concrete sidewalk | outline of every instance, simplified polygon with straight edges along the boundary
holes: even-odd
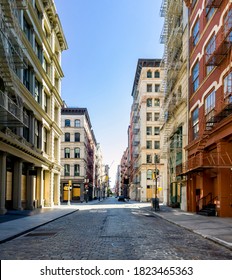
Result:
[[[160,211],[156,211],[149,205],[141,205],[140,208],[150,212],[157,216],[177,225],[189,230],[217,243],[218,243],[232,250],[232,218],[225,218],[210,216],[204,216],[193,213],[183,211],[177,208],[172,208],[167,206],[161,205],[160,207]]]

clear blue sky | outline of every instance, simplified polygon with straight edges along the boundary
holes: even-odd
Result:
[[[105,164],[111,165],[110,174],[112,188],[115,182],[115,173],[123,153],[127,146],[127,132],[132,101],[131,94],[138,58],[163,58],[163,47],[160,43],[160,36],[163,25],[163,20],[159,13],[162,0],[54,0],[61,22],[69,48],[62,54],[62,66],[65,76],[62,81],[62,99],[71,107],[87,107],[97,141],[101,146]]]

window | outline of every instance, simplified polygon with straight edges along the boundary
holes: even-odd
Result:
[[[147,120],[148,121],[152,121],[152,113],[148,112],[150,113],[147,113],[146,121]]]
[[[42,87],[40,82],[35,78],[35,89],[34,93],[35,97],[34,95],[36,101],[39,103],[41,103],[41,97]]]
[[[147,92],[152,92],[152,84],[147,84]]]
[[[23,83],[28,90],[31,91],[31,82],[32,70],[30,66],[26,67],[28,68],[23,69]]]
[[[154,144],[154,149],[160,149],[160,141],[155,141]]]
[[[158,121],[160,117],[160,113],[154,113],[154,120],[157,121]]]
[[[65,127],[70,127],[71,126],[71,122],[70,119],[65,119]]]
[[[196,139],[198,137],[199,131],[199,109],[198,107],[193,111],[192,115],[192,119],[193,135],[193,139]]]
[[[198,89],[199,85],[199,62],[197,62],[194,67],[192,71],[192,78],[193,88],[193,92],[194,92]]]
[[[147,100],[147,107],[152,107],[152,100],[153,99],[149,98]]]
[[[155,78],[160,78],[160,72],[159,71],[155,71]]]
[[[66,158],[70,158],[70,148],[65,148],[64,151],[64,157]]]
[[[69,164],[65,164],[64,167],[64,176],[70,176],[70,165]]]
[[[152,180],[152,170],[147,170],[147,180]]]
[[[206,7],[206,15],[207,21],[209,21],[214,13],[215,9],[214,7]]]
[[[152,158],[151,154],[148,154],[146,157],[146,162],[148,163],[152,163]]]
[[[76,158],[80,158],[80,148],[75,148],[74,151],[74,157]]]
[[[75,127],[80,127],[80,120],[79,119],[75,119],[74,123]]]
[[[155,154],[154,157],[154,163],[160,163],[160,155]]]
[[[44,91],[44,99],[43,97],[44,104],[43,102],[44,110],[47,114],[48,112],[48,97],[46,93]]]
[[[47,141],[48,135],[47,137],[48,132],[47,134],[47,130],[45,127],[43,130],[43,151],[47,153]]]
[[[228,35],[227,36],[227,41],[232,42],[232,30],[231,32],[232,26],[232,9],[230,9],[226,15],[224,21],[224,36]],[[228,33],[229,31],[229,35]]]
[[[152,127],[147,127],[146,130],[146,135],[152,135]]]
[[[216,39],[215,34],[210,40],[207,45],[206,48],[205,53],[206,51],[206,64],[208,60],[215,50],[216,46]],[[207,75],[211,72],[214,67],[213,65],[210,65],[206,67],[206,71]]]
[[[80,133],[75,133],[75,142],[80,142]]]
[[[199,19],[198,19],[195,24],[193,28],[193,46],[197,46],[196,45],[199,40],[200,34],[199,30],[200,26],[199,21],[200,23]]]
[[[148,140],[150,141],[146,141],[146,149],[152,149],[152,141]]]
[[[231,98],[232,94],[232,72],[230,72],[224,79],[224,98],[227,98],[230,104],[232,102]]]
[[[160,85],[159,84],[155,84],[155,92],[159,92],[160,90]]]
[[[32,43],[32,36],[31,27],[29,23],[27,21],[25,17],[23,19],[23,30],[29,42]]]
[[[39,148],[39,122],[36,118],[35,121],[35,135],[34,144],[36,148]]]
[[[38,58],[42,64],[43,61],[43,55],[42,48],[36,40],[35,41],[35,53]]]
[[[75,164],[74,167],[74,176],[80,176],[80,165],[79,164]]]
[[[214,115],[215,103],[215,91],[213,91],[205,100],[205,115],[206,121],[209,121],[211,117],[215,116]],[[211,125],[208,122],[207,126]]]
[[[154,135],[160,135],[160,128],[159,127],[155,127],[154,130]]]
[[[156,98],[154,100],[154,106],[159,107],[160,105],[160,99]]]
[[[65,133],[65,142],[70,142],[70,133]]]
[[[147,71],[147,78],[152,78],[152,73],[149,69],[149,71]]]

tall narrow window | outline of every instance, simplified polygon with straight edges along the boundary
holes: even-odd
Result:
[[[80,133],[75,133],[75,142],[80,142]]]
[[[146,127],[146,135],[152,135],[152,127]]]
[[[215,110],[215,91],[214,91],[206,98],[205,103],[205,118],[207,123],[207,127],[211,126],[212,125],[214,124],[212,123],[210,123],[210,119],[214,116]]]
[[[194,92],[198,89],[199,85],[199,62],[197,62],[193,68],[192,72],[192,76],[193,92]]]
[[[71,126],[71,122],[70,119],[65,119],[65,127],[70,127]]]
[[[215,34],[210,40],[207,45],[205,50],[206,54],[205,59],[206,57],[206,63],[210,61],[209,60],[209,59],[214,52],[216,47],[216,39]],[[211,66],[209,62],[208,64],[206,69],[207,75],[211,72],[214,67],[212,64]]]
[[[147,84],[147,92],[152,92],[152,84]]]
[[[159,92],[160,90],[160,85],[159,84],[155,84],[155,92]]]
[[[152,180],[152,170],[147,170],[147,180]]]
[[[65,164],[64,167],[64,176],[70,176],[70,165],[69,164]]]
[[[147,107],[152,107],[152,100],[153,99],[149,98],[147,100]]]
[[[160,99],[156,98],[154,100],[154,106],[159,107],[160,105]]]
[[[193,38],[193,46],[197,46],[196,45],[199,40],[200,34],[199,30],[200,32],[200,23],[199,19],[198,19],[195,24],[193,28],[193,36],[192,34]]]
[[[65,148],[64,151],[64,157],[66,158],[70,158],[70,148]]]
[[[152,149],[152,141],[148,140],[150,141],[146,141],[146,149]]]
[[[35,121],[35,135],[34,144],[36,148],[39,148],[39,122],[36,118]]]
[[[70,142],[70,133],[65,133],[65,142]]]
[[[152,78],[152,73],[149,69],[149,71],[147,71],[147,78]]]
[[[232,72],[230,72],[224,79],[224,96],[226,103],[232,103]]]
[[[152,113],[148,112],[146,115],[146,120],[148,121],[152,121]]]
[[[80,120],[79,119],[75,119],[74,123],[75,127],[80,127]]]
[[[80,148],[75,148],[74,151],[74,157],[76,158],[80,158]]]
[[[75,164],[74,167],[74,176],[80,176],[80,165],[79,164]]]
[[[160,117],[160,113],[154,113],[154,121],[158,121]]]
[[[147,154],[146,159],[147,164],[148,163],[152,163],[152,158],[151,154]]]
[[[193,139],[196,139],[198,137],[199,133],[199,109],[198,107],[193,111],[192,116],[192,121],[193,135]]]
[[[47,148],[47,144],[48,138],[47,140],[48,136],[47,130],[45,127],[43,130],[43,151],[47,153],[48,147]]]
[[[34,94],[35,100],[39,103],[41,103],[41,98],[42,86],[40,82],[35,78],[35,89]]]
[[[159,127],[155,127],[154,130],[154,135],[160,135],[160,128]]]

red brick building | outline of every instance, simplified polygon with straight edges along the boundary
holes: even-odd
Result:
[[[232,217],[232,53],[231,49],[232,43],[232,2],[227,0],[184,0],[189,10],[189,32],[190,36],[189,45],[189,100],[188,104],[189,108],[189,140],[186,149],[188,153],[188,161],[180,167],[179,174],[186,175],[188,192],[187,196],[188,210],[193,212],[197,211],[201,211],[207,215],[217,215],[223,217]]]

